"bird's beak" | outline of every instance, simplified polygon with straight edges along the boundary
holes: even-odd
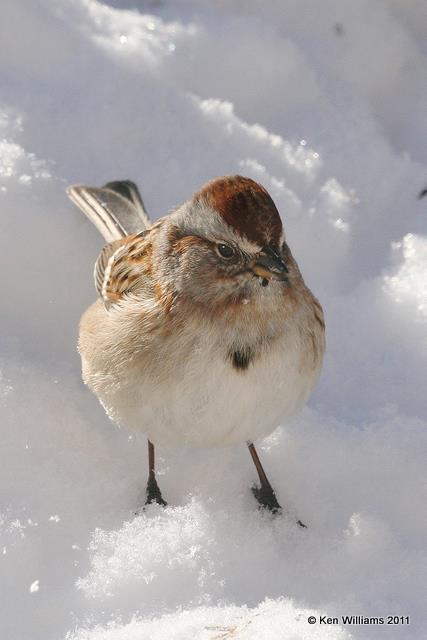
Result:
[[[267,246],[260,252],[251,267],[252,272],[257,276],[268,280],[273,279],[285,281],[287,278],[288,269],[278,249],[274,247]]]

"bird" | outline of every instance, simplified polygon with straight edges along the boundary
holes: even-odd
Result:
[[[325,347],[325,324],[322,306],[306,285],[285,238],[281,215],[265,187],[248,177],[233,175],[216,177],[197,190],[189,200],[152,224],[136,184],[129,180],[117,180],[96,188],[77,184],[66,189],[70,198],[88,217],[107,241],[95,263],[94,276],[98,299],[81,315],[78,348],[81,357],[83,381],[95,394],[109,417],[119,426],[148,436],[148,477],[145,502],[166,505],[155,474],[155,446],[185,445],[198,448],[219,447],[241,443],[247,445],[260,481],[251,488],[260,507],[275,513],[283,511],[253,443],[267,436],[305,404],[320,374]]]

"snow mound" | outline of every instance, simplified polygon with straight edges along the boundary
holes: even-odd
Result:
[[[270,640],[275,637],[284,640],[350,640],[351,636],[339,625],[332,628],[317,626],[308,626],[307,618],[314,615],[318,620],[321,614],[297,607],[290,600],[280,599],[278,600],[267,600],[254,609],[246,607],[199,607],[192,610],[185,610],[176,614],[163,616],[159,619],[135,620],[121,628],[113,625],[103,628],[96,628],[91,631],[82,629],[78,633],[67,636],[67,640],[147,640],[166,640],[170,638],[185,640],[193,637],[202,640]]]

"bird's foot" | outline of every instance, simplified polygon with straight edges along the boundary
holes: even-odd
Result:
[[[259,504],[262,509],[267,509],[273,513],[271,514],[279,514],[283,511],[281,506],[278,502],[273,488],[270,486],[252,486],[252,492]],[[298,519],[296,524],[301,528],[308,528],[303,522]]]
[[[146,497],[145,506],[152,503],[156,503],[162,506],[167,506],[167,502],[163,498],[155,477],[150,477],[148,480],[146,490]]]
[[[252,486],[252,492],[261,507],[270,510],[273,514],[282,513],[282,508],[278,502],[274,491],[271,486]]]

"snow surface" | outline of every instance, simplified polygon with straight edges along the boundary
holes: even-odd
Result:
[[[0,364],[1,463],[0,468],[0,638],[10,640],[271,639],[329,639],[425,638],[426,438],[427,290],[427,201],[416,197],[427,184],[427,4],[402,0],[264,0],[176,0],[104,3],[94,0],[3,0],[0,27],[0,182],[2,281]],[[275,520],[258,512],[249,489],[256,476],[244,446],[211,451],[159,450],[159,481],[170,506],[165,510],[153,505],[139,516],[147,470],[145,442],[113,427],[81,381],[75,345],[79,315],[94,297],[91,273],[102,239],[65,196],[64,186],[76,182],[99,184],[118,177],[135,179],[154,218],[166,212],[212,176],[239,172],[257,179],[269,189],[283,216],[288,238],[308,283],[325,306],[328,348],[323,374],[308,407],[259,446],[263,460],[287,514]],[[308,615],[412,616],[410,627],[308,625]],[[303,532],[294,525],[297,515],[310,526]]]

